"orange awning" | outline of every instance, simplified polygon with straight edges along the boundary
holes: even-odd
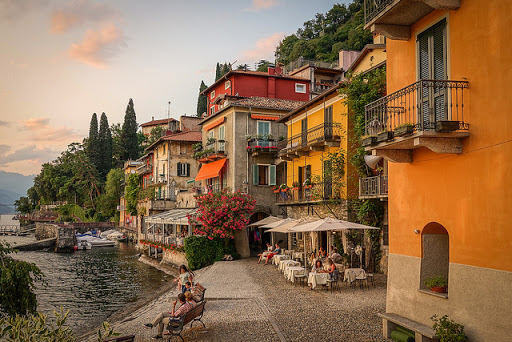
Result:
[[[195,179],[195,181],[196,181],[213,178],[219,176],[227,160],[227,158],[223,158],[214,162],[206,164],[203,165],[199,171]]]
[[[222,118],[215,121],[207,125],[203,128],[206,132],[207,131],[224,123],[225,119],[225,117],[222,117]]]
[[[260,120],[264,120],[275,121],[279,119],[280,118],[279,116],[263,115],[259,115],[251,114],[251,118],[253,119]]]

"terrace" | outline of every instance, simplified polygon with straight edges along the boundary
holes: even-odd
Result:
[[[279,142],[277,147],[279,151],[278,155],[281,159],[288,160],[301,156],[308,156],[310,151],[324,151],[324,146],[339,147],[340,145],[341,137],[343,132],[340,123],[324,123],[311,128],[306,131]]]

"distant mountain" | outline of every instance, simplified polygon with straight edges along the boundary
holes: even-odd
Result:
[[[14,201],[18,199],[22,196],[26,196],[26,192],[33,184],[34,175],[25,176],[21,174],[2,171],[0,171],[0,214],[9,214],[14,213]]]

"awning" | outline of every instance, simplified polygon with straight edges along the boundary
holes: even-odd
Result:
[[[187,215],[192,215],[196,213],[196,209],[171,209],[173,210],[166,211],[162,213],[156,214],[145,218],[145,223],[158,224],[172,224],[189,225]]]
[[[206,131],[207,131],[224,123],[225,119],[225,117],[223,117],[219,119],[214,121],[211,123],[203,127],[203,130]]]
[[[202,166],[197,175],[195,179],[195,181],[196,181],[213,178],[219,176],[227,160],[227,158],[223,158],[211,163],[205,164]]]
[[[261,115],[251,114],[251,118],[257,120],[263,120],[276,121],[280,118],[279,116],[267,115]]]

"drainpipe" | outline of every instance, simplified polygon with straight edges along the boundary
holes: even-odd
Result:
[[[247,193],[249,193],[250,182],[249,181],[249,153],[246,153],[246,177],[245,181],[247,182]],[[249,117],[251,116],[252,108],[253,107],[249,106],[249,111],[246,117],[246,135],[249,135]]]

